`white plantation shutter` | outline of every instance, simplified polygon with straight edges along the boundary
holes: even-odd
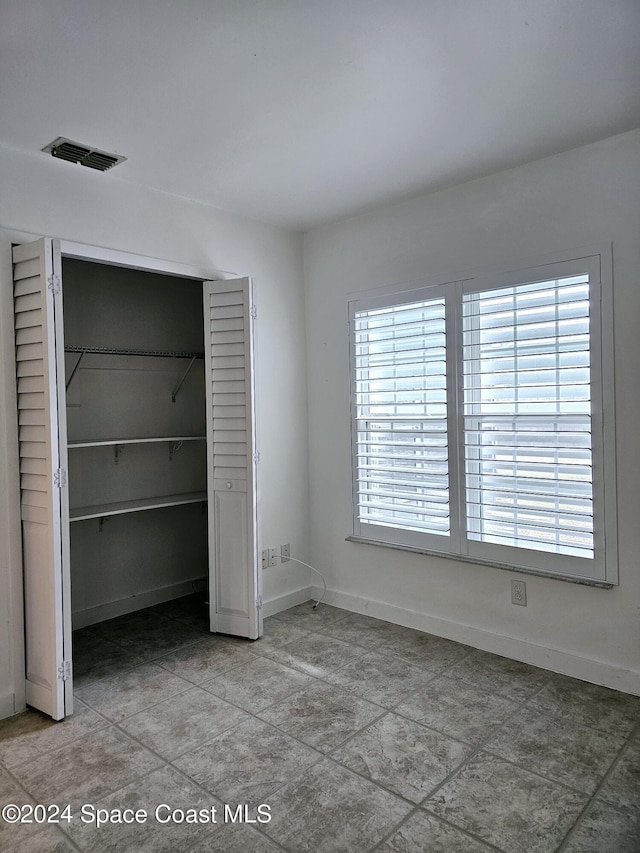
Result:
[[[356,499],[358,532],[392,541],[398,535],[393,531],[408,531],[422,535],[447,536],[450,531],[447,416],[445,301],[441,298],[355,310],[352,319],[353,391],[355,412],[354,442]]]
[[[211,630],[256,639],[261,632],[260,577],[258,570],[254,430],[252,291],[250,279],[204,282],[206,395],[207,399],[210,571],[210,614]]]
[[[465,295],[463,306],[465,452],[468,535],[471,539],[593,559],[593,482],[591,440],[590,339],[590,276],[582,275]]]
[[[600,254],[504,274],[449,283],[394,295],[366,297],[350,304],[354,520],[353,537],[595,583],[616,583],[617,570],[611,292],[603,292]]]
[[[65,660],[71,660],[71,633],[69,577],[68,493],[65,485],[66,471],[64,365],[59,255],[49,239],[15,247],[13,251],[15,319],[23,561],[25,595],[26,702],[57,720],[72,712],[72,684],[64,665]]]

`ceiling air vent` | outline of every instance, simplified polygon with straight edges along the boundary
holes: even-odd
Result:
[[[126,160],[126,158],[83,145],[62,137],[59,137],[42,149],[45,153],[49,153],[54,157],[85,166],[100,171],[105,171]]]

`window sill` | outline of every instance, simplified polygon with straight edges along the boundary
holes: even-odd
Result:
[[[569,577],[549,572],[492,561],[443,552],[376,540],[351,535],[346,537],[345,541],[377,546],[397,550],[406,551],[411,553],[451,560],[477,565],[481,565],[513,572],[543,577],[555,580],[604,589],[612,589],[615,585],[610,583],[585,579]]]

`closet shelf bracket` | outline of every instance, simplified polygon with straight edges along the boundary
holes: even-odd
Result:
[[[124,449],[124,444],[114,444],[114,464],[117,465],[119,464],[119,459]]]
[[[184,442],[181,440],[176,441],[169,441],[169,462],[173,461],[173,459],[178,450],[182,447]]]
[[[68,390],[75,375],[85,354],[83,350],[80,354],[66,383],[65,390]]]
[[[190,361],[182,377],[177,385],[174,390],[171,398],[173,403],[175,403],[177,395],[181,387],[186,379],[194,364],[197,356],[193,356]]]

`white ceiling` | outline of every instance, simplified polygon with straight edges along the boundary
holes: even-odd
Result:
[[[47,157],[40,149],[59,135],[126,156],[127,162],[102,175],[88,172],[87,180],[128,180],[289,228],[302,229],[551,154],[640,126],[640,0],[0,0],[0,143]],[[58,161],[52,169],[82,168]]]

